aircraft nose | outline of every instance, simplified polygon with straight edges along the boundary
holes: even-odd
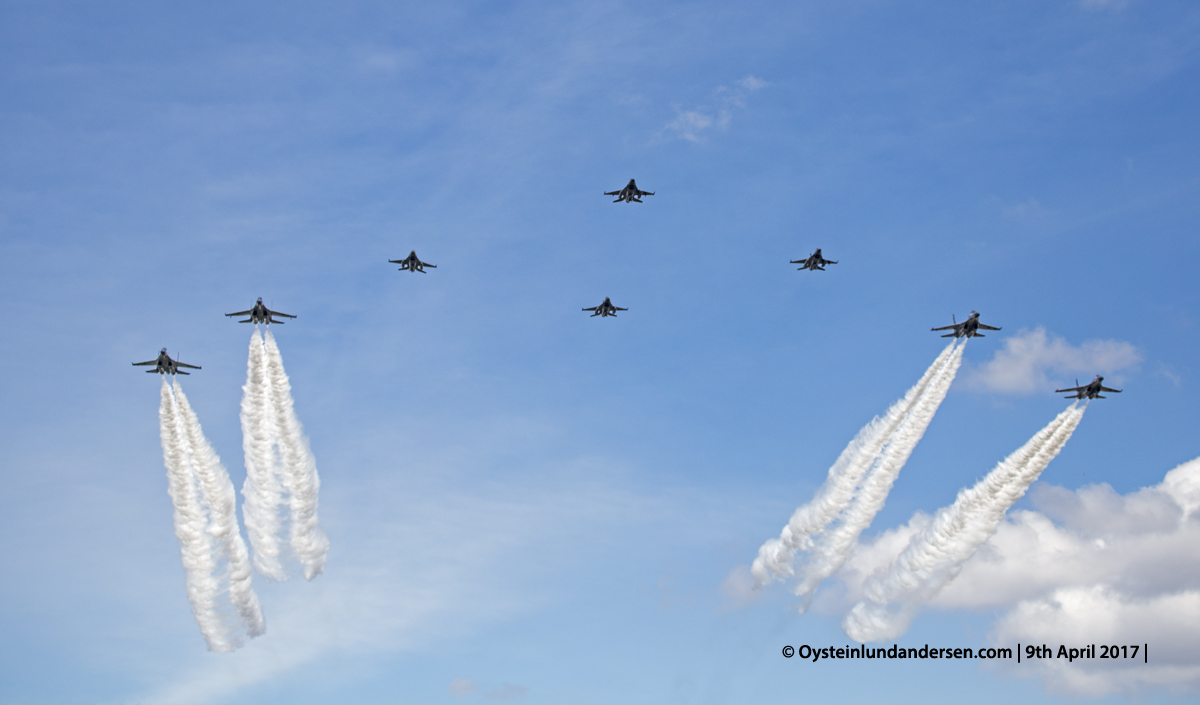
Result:
[[[160,352],[165,354],[167,352],[167,348],[163,347]]]

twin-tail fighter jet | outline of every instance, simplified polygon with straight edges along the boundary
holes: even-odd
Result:
[[[262,323],[269,324],[274,323],[282,325],[285,322],[276,320],[272,317],[279,316],[293,318],[297,316],[276,311],[272,311],[265,306],[260,296],[252,309],[246,311],[224,314],[228,317],[233,317],[245,315],[251,316],[247,319],[238,322],[243,323],[250,322],[256,324]]]
[[[1105,398],[1100,392],[1119,393],[1122,391],[1105,387],[1102,384],[1104,378],[1098,374],[1092,382],[1087,385],[1055,390],[1056,393],[1070,392],[1074,394],[1068,394],[1067,399],[1088,399]]]
[[[596,307],[581,309],[584,311],[590,311],[594,312],[591,317],[601,316],[602,317],[607,317],[609,316],[616,317],[616,311],[627,311],[628,309],[615,306],[611,302],[609,297],[606,297],[602,304]]]
[[[827,260],[823,258],[821,249],[817,248],[814,253],[804,260],[791,261],[790,263],[803,265],[797,270],[817,270],[824,271],[824,265],[829,264],[836,264],[837,261]]]
[[[986,325],[979,322],[980,313],[972,311],[970,317],[962,323],[954,322],[951,326],[931,328],[931,331],[952,330],[952,332],[940,337],[953,337],[957,338],[962,337],[984,337],[979,331],[980,329],[987,330],[1001,330],[1001,328]],[[954,318],[952,314],[952,322]]]
[[[167,348],[162,348],[160,354],[157,359],[149,361],[131,363],[135,366],[144,366],[155,365],[155,369],[146,371],[147,373],[174,374],[190,375],[190,373],[178,369],[181,367],[193,369],[201,369],[200,367],[180,362],[172,359],[167,353]]]
[[[643,202],[640,197],[647,195],[653,195],[655,193],[638,190],[635,179],[631,179],[627,186],[617,191],[611,192],[605,192],[604,195],[613,195],[618,197],[613,202],[615,203],[623,201],[628,202]]]
[[[420,260],[414,250],[410,252],[409,256],[402,260],[389,260],[390,263],[396,263],[401,265],[399,269],[401,271],[406,270],[412,272],[417,272],[426,273],[423,267],[429,267],[436,268],[436,265],[423,262]]]

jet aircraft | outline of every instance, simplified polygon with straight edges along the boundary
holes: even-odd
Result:
[[[1107,398],[1100,394],[1101,392],[1120,393],[1121,390],[1113,389],[1102,386],[1103,376],[1097,375],[1092,382],[1087,385],[1055,390],[1056,393],[1069,392],[1074,392],[1065,398],[1084,399]]]
[[[190,375],[190,373],[178,369],[181,367],[193,369],[201,369],[200,367],[180,362],[172,359],[167,353],[167,348],[162,348],[159,356],[154,360],[143,362],[139,362],[131,363],[135,366],[144,366],[155,365],[155,369],[146,371],[147,373],[174,374]]]
[[[276,320],[272,317],[279,316],[294,318],[297,316],[276,311],[270,311],[264,304],[260,296],[252,309],[246,311],[224,314],[228,317],[247,315],[251,317],[239,322],[243,323],[247,322],[251,322],[255,324],[262,323],[268,324],[275,323],[282,325],[285,322]]]
[[[953,332],[940,337],[953,337],[957,338],[962,337],[984,337],[979,331],[980,329],[987,330],[1001,330],[1001,328],[986,325],[979,322],[980,313],[972,311],[970,317],[962,323],[954,322],[951,326],[931,328],[931,331],[952,330]],[[953,315],[951,320],[954,321]]]
[[[402,260],[389,260],[390,263],[396,263],[401,265],[399,269],[401,271],[407,270],[411,272],[419,271],[426,274],[424,267],[429,267],[436,268],[436,265],[423,262],[420,260],[414,250],[410,252],[409,256]]]
[[[604,195],[613,195],[618,197],[612,202],[643,202],[640,197],[647,195],[653,195],[655,193],[638,190],[635,179],[631,179],[627,186],[617,191],[611,192],[605,192]]]
[[[827,260],[823,258],[821,249],[817,248],[814,253],[804,260],[791,261],[790,263],[799,264],[803,264],[797,270],[817,270],[824,271],[824,265],[829,264],[836,264],[836,261]]]
[[[616,317],[616,311],[627,311],[627,308],[617,307],[611,303],[610,298],[606,297],[602,304],[596,307],[581,309],[584,311],[593,311],[592,317],[600,316],[605,317],[609,316]]]

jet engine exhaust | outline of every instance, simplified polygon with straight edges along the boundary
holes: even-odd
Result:
[[[793,564],[797,551],[813,548],[812,536],[820,533],[843,511],[852,499],[861,480],[880,456],[889,441],[954,355],[957,341],[952,341],[939,355],[915,385],[881,417],[876,417],[854,437],[829,470],[827,479],[809,502],[796,510],[778,539],[770,539],[761,547],[751,569],[756,585],[761,588],[774,580],[780,580],[794,573]]]
[[[804,600],[799,611],[806,611],[813,595],[821,582],[839,570],[845,563],[857,544],[858,538],[882,508],[896,479],[922,437],[947,394],[961,364],[966,341],[953,352],[946,364],[940,368],[924,393],[920,394],[908,414],[887,441],[882,453],[878,455],[850,504],[842,514],[836,526],[820,534],[817,542],[804,561],[799,581],[793,592]]]
[[[232,651],[240,645],[237,635],[238,628],[218,600],[222,587],[222,578],[228,578],[230,603],[248,636],[255,637],[266,631],[258,599],[252,587],[248,555],[237,526],[234,489],[227,473],[205,437],[198,421],[177,381],[169,386],[164,376],[160,398],[160,433],[168,479],[168,492],[173,502],[175,533],[180,542],[186,590],[193,614],[209,649],[220,652]],[[223,558],[227,575],[217,574]]]
[[[864,587],[866,599],[855,605],[843,619],[842,628],[850,638],[862,643],[895,639],[906,631],[916,614],[919,604],[932,598],[959,573],[964,563],[994,534],[1009,508],[1015,503],[1061,450],[1080,422],[1086,409],[1086,404],[1070,406],[1020,448],[1002,461],[972,488],[962,490],[953,504],[938,511],[930,525],[911,539],[907,547],[891,564],[885,574],[872,576]]]
[[[293,555],[303,566],[305,578],[310,581],[322,572],[328,549],[328,539],[319,525],[317,513],[320,481],[313,455],[294,408],[290,385],[277,344],[269,328],[262,336],[256,327],[251,339],[241,416],[247,477],[243,487],[245,519],[254,551],[254,566],[261,574],[273,580],[284,581],[287,575],[280,561],[281,550],[279,536],[284,526],[279,507],[286,504],[290,548]]]

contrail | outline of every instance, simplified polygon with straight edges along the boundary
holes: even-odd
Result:
[[[230,599],[250,637],[256,637],[265,633],[265,624],[258,598],[252,587],[252,569],[247,549],[241,535],[236,516],[236,494],[228,473],[203,433],[201,426],[177,380],[172,385],[180,422],[184,430],[192,465],[209,517],[207,533],[215,539],[227,565]]]
[[[850,502],[861,479],[878,457],[889,440],[954,352],[957,340],[953,340],[939,355],[916,384],[881,417],[876,417],[854,437],[829,470],[827,479],[810,502],[798,508],[782,531],[779,539],[769,539],[760,549],[751,569],[758,587],[793,574],[793,562],[797,551],[813,547],[811,536],[824,530]]]
[[[884,504],[889,493],[902,468],[923,436],[950,388],[961,365],[966,340],[952,354],[946,364],[939,369],[925,391],[917,397],[909,412],[887,441],[882,453],[876,459],[850,504],[839,518],[838,526],[820,534],[816,544],[804,561],[799,582],[793,592],[804,600],[799,611],[806,611],[813,595],[820,583],[842,567],[853,551],[861,534],[871,523]]]
[[[175,532],[180,544],[182,562],[185,570],[185,588],[194,617],[210,651],[231,652],[234,648],[216,605],[219,584],[214,574],[216,567],[216,558],[212,537],[206,530],[208,521],[191,468],[175,398],[164,376],[161,391],[160,416],[160,433],[168,479],[168,492],[172,500]]]
[[[281,526],[279,507],[283,502],[275,445],[277,436],[265,360],[266,354],[262,337],[256,325],[250,343],[247,375],[240,415],[247,475],[242,490],[244,498],[243,515],[253,551],[254,565],[261,575],[276,581],[285,581],[287,576],[280,562],[280,549],[278,537]]]
[[[847,635],[859,642],[891,640],[904,633],[914,617],[919,603],[931,599],[958,574],[964,564],[995,532],[1010,506],[1019,499],[1060,451],[1082,419],[1086,406],[1071,405],[1019,449],[1006,458],[972,488],[962,490],[953,504],[938,511],[930,525],[911,539],[908,546],[892,563],[885,574],[872,576],[863,588],[867,599],[855,605],[845,617],[842,626]]]
[[[269,389],[280,452],[283,462],[282,484],[289,494],[290,518],[290,546],[304,567],[305,578],[310,581],[323,571],[328,549],[328,540],[318,521],[317,511],[320,482],[316,464],[301,424],[294,410],[289,380],[283,366],[281,354],[269,327],[265,334],[266,367],[270,383]]]

